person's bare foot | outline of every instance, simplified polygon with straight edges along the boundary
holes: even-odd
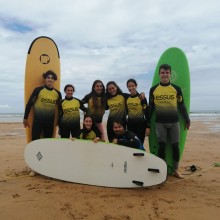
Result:
[[[36,174],[37,173],[33,170],[32,169],[29,175],[30,177],[34,177]]]
[[[179,178],[180,179],[184,179],[183,175],[180,174],[178,170],[175,170],[177,171],[173,171],[175,172],[173,173],[175,177]]]

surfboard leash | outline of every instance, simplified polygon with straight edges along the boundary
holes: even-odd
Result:
[[[188,171],[188,170],[192,172],[188,174],[181,174],[184,175],[191,175],[185,178],[174,181],[165,181],[169,184],[173,184],[181,181],[188,180],[190,178],[200,174],[201,173],[206,171],[214,167],[220,167],[220,163],[214,163],[209,167],[208,168],[201,170],[203,169],[199,167],[194,165],[190,166],[188,166],[186,167],[186,171]],[[196,172],[197,171],[199,172]]]

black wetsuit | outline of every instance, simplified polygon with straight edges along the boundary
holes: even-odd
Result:
[[[81,129],[78,134],[77,137],[79,139],[92,140],[96,138],[97,137],[101,138],[101,136],[99,130],[97,129],[92,128],[90,131],[89,129],[89,131],[84,128],[85,129]]]
[[[84,107],[83,102],[76,98],[72,97],[69,98],[65,97],[65,99],[61,101],[60,111],[61,113],[59,119],[59,126],[61,138],[69,138],[71,133],[72,138],[73,137],[77,137],[75,136],[79,133],[80,127],[80,110],[85,111],[83,112],[87,111],[87,108]]]
[[[182,93],[181,88],[173,84],[169,83],[165,84],[161,83],[154,86],[150,89],[150,111],[151,113],[154,107],[156,111],[156,127],[158,139],[159,147],[158,156],[165,160],[165,148],[167,140],[168,133],[170,138],[173,150],[174,170],[178,170],[178,162],[180,158],[179,145],[179,124],[178,107],[186,123],[189,123],[190,120],[185,106]]]
[[[110,109],[109,110],[109,114],[107,122],[107,133],[109,142],[112,142],[114,136],[113,125],[114,120],[122,120],[126,125],[126,110],[125,101],[128,96],[129,95],[124,93],[122,94],[117,94],[107,99],[106,104],[106,110]]]
[[[61,94],[59,91],[53,88],[50,88],[45,85],[40,87],[35,88],[31,96],[30,97],[25,109],[24,119],[27,119],[32,106],[34,107],[34,117],[32,131],[32,140],[34,140],[39,139],[42,132],[43,132],[43,137],[46,138],[51,138],[53,134],[54,129],[55,111],[56,106],[57,104],[58,106],[62,99]]]
[[[143,144],[141,142],[138,138],[136,134],[130,131],[126,131],[122,134],[124,135],[115,135],[113,139],[117,139],[117,144],[133,148],[144,150]]]
[[[93,95],[90,93],[86,95],[82,100],[83,103],[88,103],[88,114],[91,115],[95,123],[101,123],[103,118],[103,116],[105,112],[105,104],[106,103],[102,104],[101,99],[103,97],[96,95],[94,98]],[[94,103],[94,99],[96,99],[96,103]]]
[[[142,100],[140,100],[140,94],[138,93],[134,96],[129,96],[126,101],[127,115],[128,115],[127,120],[127,129],[130,131],[134,132],[138,137],[140,141],[144,144],[145,134],[146,128],[149,128],[149,109],[148,104],[146,98]]]

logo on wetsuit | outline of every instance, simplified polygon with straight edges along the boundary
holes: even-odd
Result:
[[[56,104],[56,100],[48,99],[43,98],[42,97],[41,102],[51,104]]]
[[[174,98],[174,95],[158,95],[160,96],[156,96],[155,99],[158,100],[174,100],[175,96]]]
[[[64,113],[68,113],[76,111],[79,111],[79,108],[77,107],[73,108],[68,108],[63,110]]]

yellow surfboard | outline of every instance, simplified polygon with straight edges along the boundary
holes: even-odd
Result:
[[[49,37],[42,36],[35,39],[31,44],[28,51],[26,63],[24,93],[25,107],[34,89],[37,87],[44,85],[44,81],[42,75],[44,73],[49,70],[54,71],[57,75],[58,80],[55,81],[54,88],[60,90],[60,60],[59,51],[57,46],[55,42]],[[33,107],[28,117],[28,121],[29,127],[26,128],[26,133],[27,143],[31,142],[32,138],[31,132],[32,130],[33,116]],[[53,137],[57,136],[56,135],[56,130],[57,120],[56,118],[54,128],[54,133]]]

